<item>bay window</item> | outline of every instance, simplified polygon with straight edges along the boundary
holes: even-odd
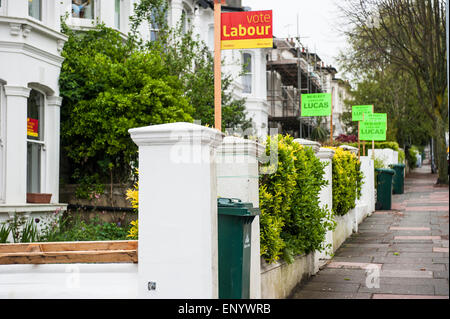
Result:
[[[45,98],[43,94],[36,90],[32,89],[29,96],[27,106],[27,193],[40,193],[41,189],[41,171],[42,153],[44,146],[44,110]]]

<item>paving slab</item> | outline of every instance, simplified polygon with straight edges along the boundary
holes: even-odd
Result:
[[[395,294],[400,294],[421,295],[434,295],[435,290],[433,285],[416,285],[394,284],[385,284],[380,280],[379,288],[370,288],[363,285],[362,284],[358,292],[372,293]]]
[[[371,299],[372,294],[368,293],[353,293],[331,292],[309,291],[300,291],[291,298],[296,299]]]
[[[407,295],[387,294],[373,294],[372,299],[449,299],[449,296],[443,296],[425,295]]]
[[[330,292],[351,292],[356,293],[360,287],[360,283],[349,283],[345,281],[341,282],[321,282],[317,281],[317,282],[310,281],[303,286],[303,290],[313,291]]]
[[[358,227],[358,232],[349,237],[335,253],[333,258],[313,277],[295,290],[292,298],[307,299],[356,299],[360,298],[387,299],[448,299],[449,289],[448,273],[449,267],[449,213],[448,209],[449,195],[448,187],[434,187],[437,176],[430,173],[430,168],[424,166],[407,175],[405,182],[405,193],[392,196],[392,210],[375,212],[364,220]],[[379,287],[371,288],[378,283]]]
[[[404,264],[392,263],[384,263],[382,269],[385,270],[407,270],[428,271],[445,271],[446,269],[445,265],[443,264],[426,264],[408,263]]]

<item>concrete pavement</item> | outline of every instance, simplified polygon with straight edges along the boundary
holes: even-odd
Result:
[[[349,237],[336,252],[332,260],[315,275],[296,289],[291,298],[298,299],[449,299],[449,187],[436,187],[435,182],[438,176],[430,174],[430,166],[424,165],[406,176],[404,194],[393,195],[392,211],[377,211],[360,224],[358,232]]]

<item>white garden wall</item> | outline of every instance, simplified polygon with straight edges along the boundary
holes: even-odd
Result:
[[[384,164],[387,166],[398,163],[398,153],[397,151],[395,155],[395,151],[391,149],[387,148],[384,149],[376,149],[374,150],[375,158],[383,160]],[[368,157],[372,159],[372,149],[368,149]]]
[[[0,265],[0,298],[3,299],[67,299],[115,299],[138,298],[138,292],[137,288],[138,280],[138,264],[126,263],[124,264],[53,264],[31,265],[27,264],[9,265]]]
[[[196,298],[205,299],[218,297],[217,240],[217,195],[237,197],[257,204],[258,185],[256,156],[263,150],[257,143],[228,138],[222,143],[223,136],[215,130],[188,123],[173,123],[130,130],[133,140],[139,145],[140,165],[140,187],[138,263],[68,264],[32,264],[0,265],[0,298]],[[317,273],[323,261],[318,252],[297,256],[292,264],[281,262],[270,264],[261,259],[259,253],[252,255],[252,261],[251,298],[286,298],[301,281]],[[361,156],[361,167],[365,176],[362,195],[355,208],[343,216],[336,216],[337,228],[326,236],[326,241],[332,245],[332,252],[336,251],[349,236],[357,230],[357,225],[374,210],[373,161]],[[215,149],[220,145],[220,155],[232,154],[232,162],[243,161],[243,165],[236,165],[236,170],[223,161],[216,169]],[[308,141],[299,141],[312,147],[321,160],[331,162],[333,152]],[[332,206],[332,187],[325,187],[320,194],[321,205]],[[242,186],[236,187],[242,194],[235,196],[229,181],[233,180]],[[331,182],[331,163],[325,170],[325,178]]]

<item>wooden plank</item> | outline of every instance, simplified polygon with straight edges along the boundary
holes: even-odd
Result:
[[[69,251],[88,251],[111,250],[137,250],[138,241],[134,240],[128,241],[101,241],[57,242],[22,243],[10,244],[0,244],[0,253],[32,252],[36,252],[40,251],[44,252]]]
[[[48,252],[27,252],[5,253],[0,254],[0,264],[50,264],[73,263],[137,263],[137,250],[106,250],[104,251],[70,251]]]

